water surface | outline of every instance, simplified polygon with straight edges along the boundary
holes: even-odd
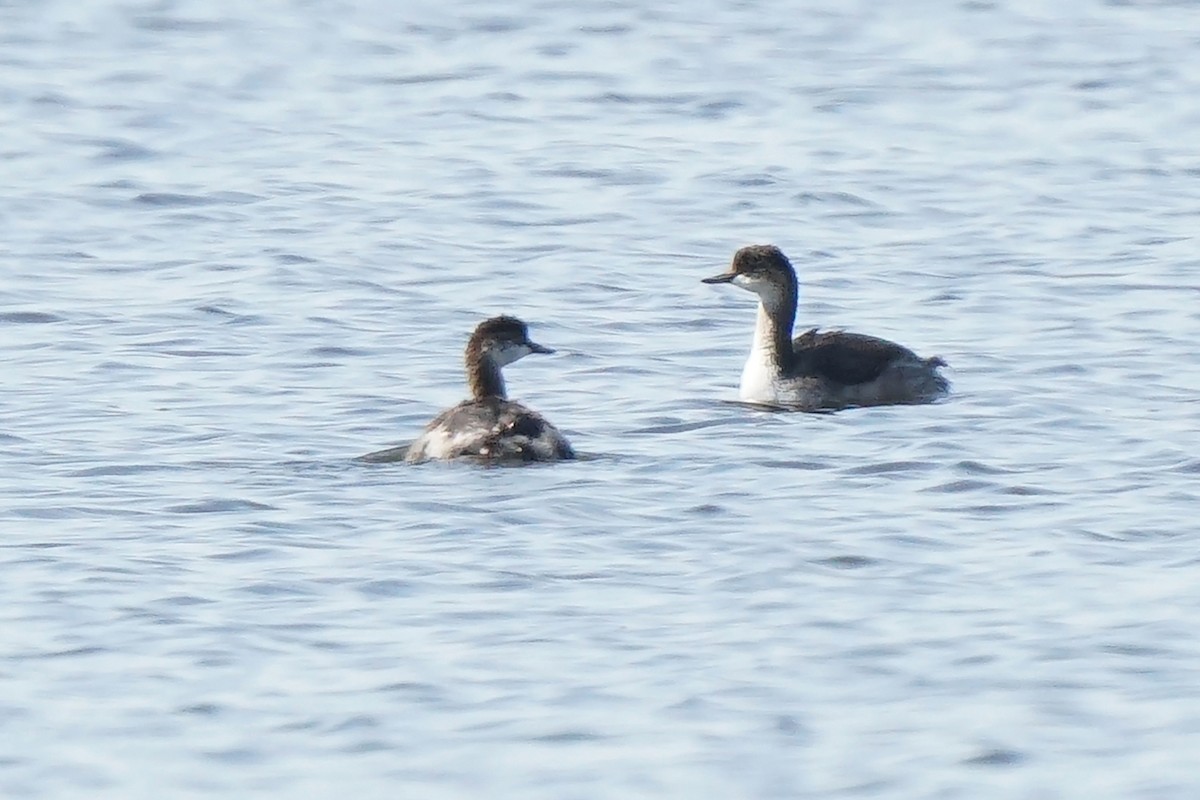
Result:
[[[1,611],[0,794],[11,798],[212,796],[877,798],[1188,797],[1198,792],[1200,563],[1194,547],[1200,466],[1200,276],[1195,234],[1200,215],[1200,10],[1190,2],[918,3],[543,1],[410,7],[390,3],[64,2],[0,3],[0,229]],[[950,362],[955,394],[942,404],[813,415],[767,413],[732,404],[754,317],[749,294],[698,283],[752,241],[780,244],[802,273],[801,322],[880,334]],[[557,354],[510,367],[509,390],[566,430],[585,460],[529,469],[354,464],[353,456],[409,440],[431,416],[464,396],[460,348],[479,319],[518,313]]]

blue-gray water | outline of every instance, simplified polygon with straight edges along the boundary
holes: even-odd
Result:
[[[457,3],[0,1],[0,797],[723,798],[1190,798],[1200,793],[1200,558],[1197,554],[1200,468],[1200,148],[1200,6],[1193,2],[806,2],[563,0]],[[761,413],[732,404],[755,313],[750,294],[698,283],[752,241],[780,244],[802,273],[802,322],[877,333],[951,362],[955,394],[943,404],[810,415]],[[474,323],[496,312],[519,313],[558,355],[527,359],[507,370],[510,390],[568,432],[585,461],[525,469],[355,464],[353,456],[412,438],[430,416],[464,396],[460,348]]]

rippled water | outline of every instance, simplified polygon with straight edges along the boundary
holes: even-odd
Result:
[[[418,7],[392,3],[0,1],[0,363],[2,371],[0,794],[6,797],[242,797],[1183,798],[1200,791],[1192,759],[1200,743],[1200,565],[1195,544],[1200,472],[1200,263],[1194,234],[1200,218],[1200,10],[1194,2],[688,2],[522,0]],[[732,404],[754,317],[750,295],[699,284],[746,242],[781,245],[802,271],[802,321],[884,335],[951,362],[956,394],[942,404],[815,415],[764,413]],[[434,413],[464,396],[460,348],[477,320],[517,312],[558,355],[510,367],[510,390],[566,430],[586,460],[526,469],[354,464],[354,455],[409,440]]]

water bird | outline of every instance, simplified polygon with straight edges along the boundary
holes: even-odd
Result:
[[[556,351],[530,340],[526,323],[513,316],[502,315],[485,320],[477,326],[468,341],[465,351],[466,374],[472,397],[439,414],[407,448],[393,448],[362,456],[359,460],[373,462],[398,460],[403,450],[403,461],[414,462],[471,457],[489,462],[552,461],[575,458],[575,454],[567,439],[543,416],[519,403],[508,399],[502,368],[532,353],[549,354]]]
[[[949,392],[949,382],[937,371],[947,363],[939,357],[922,358],[906,347],[882,338],[837,330],[822,331],[813,328],[792,339],[799,294],[797,276],[791,263],[778,247],[771,245],[750,245],[736,251],[729,270],[701,281],[710,284],[729,283],[758,295],[759,307],[751,351],[742,373],[739,391],[741,401],[809,411],[861,406],[931,402]]]

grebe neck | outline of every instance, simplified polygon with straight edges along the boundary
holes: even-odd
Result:
[[[468,382],[473,398],[479,400],[491,397],[506,399],[506,389],[500,366],[493,356],[485,354],[468,354],[467,369]]]
[[[792,335],[796,313],[797,297],[798,293],[793,282],[790,286],[776,287],[761,293],[752,348],[782,369],[787,368],[793,361]]]

